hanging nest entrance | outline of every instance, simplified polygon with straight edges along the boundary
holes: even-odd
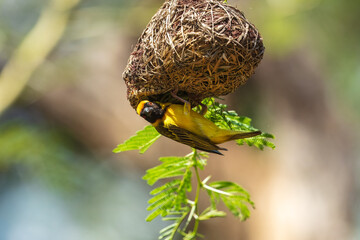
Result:
[[[169,95],[172,90],[179,90],[177,95],[191,102],[193,106],[199,104],[203,98],[226,95],[233,92],[236,88],[245,83],[261,60],[263,56],[264,50],[262,39],[255,26],[251,24],[239,10],[217,0],[167,0],[152,18],[140,37],[128,61],[123,77],[128,88],[127,95],[131,105],[134,109],[141,100],[147,99],[153,101],[166,101],[177,102]]]

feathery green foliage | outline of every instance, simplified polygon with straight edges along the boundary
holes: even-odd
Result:
[[[157,132],[155,128],[150,125],[148,125],[142,130],[138,131],[135,135],[131,137],[123,143],[118,145],[112,152],[117,153],[132,150],[139,150],[140,153],[144,153],[161,135]]]
[[[254,131],[258,130],[251,125],[251,119],[243,116],[239,116],[235,111],[231,110],[227,110],[227,105],[218,103],[212,98],[205,98],[202,103],[208,106],[208,110],[205,116],[207,118],[213,122],[219,127],[225,129],[229,129],[239,131]],[[274,136],[271,134],[263,132],[262,134],[251,138],[241,139],[235,140],[239,145],[243,145],[245,143],[250,146],[254,146],[262,150],[263,150],[265,146],[274,149],[275,145],[267,139],[274,139]]]
[[[218,209],[218,205],[221,201],[234,216],[241,220],[246,220],[250,215],[249,207],[255,207],[248,192],[236,183],[224,181],[209,182],[210,178],[200,179],[199,170],[203,170],[207,162],[208,154],[193,149],[193,152],[183,157],[176,157],[172,156],[159,158],[161,164],[148,170],[143,178],[149,185],[160,184],[149,193],[153,196],[148,202],[149,206],[146,210],[151,211],[145,221],[151,221],[160,215],[164,221],[171,221],[169,225],[160,231],[159,240],[173,240],[177,235],[181,235],[183,239],[196,239],[203,236],[197,232],[200,222],[214,218],[227,216],[225,212]],[[254,131],[258,130],[251,125],[251,118],[237,116],[236,112],[227,110],[227,106],[216,102],[213,98],[208,98],[202,102],[209,108],[205,116],[221,128],[242,131]],[[118,146],[114,151],[115,153],[131,150],[139,150],[140,153],[144,153],[161,135],[151,125],[146,127],[128,140]],[[265,132],[258,136],[237,141],[240,146],[245,143],[250,146],[255,146],[260,149],[266,147],[275,148],[274,144],[268,140],[275,137]],[[206,191],[209,197],[210,206],[201,211],[199,208],[199,199],[201,191]],[[190,200],[189,193],[195,191],[195,198]],[[192,179],[196,179],[196,188],[193,189]]]
[[[238,217],[241,220],[246,220],[250,215],[250,213],[247,205],[254,207],[254,203],[251,201],[249,193],[240,186],[235,183],[226,181],[218,181],[216,182],[212,182],[209,186],[217,190],[212,190],[207,189],[209,194],[212,201],[212,205],[215,205],[219,198],[221,199],[234,216]]]
[[[238,185],[234,183],[222,181],[207,184],[209,177],[203,180],[200,179],[198,169],[204,168],[208,157],[207,154],[199,153],[194,149],[192,153],[184,157],[166,157],[160,158],[161,164],[153,168],[149,169],[143,179],[147,181],[150,186],[161,180],[171,177],[173,179],[149,192],[153,196],[148,202],[149,204],[148,211],[152,211],[146,220],[151,221],[158,216],[162,216],[164,221],[172,221],[174,222],[161,231],[159,239],[172,240],[176,233],[183,235],[184,239],[194,239],[198,236],[197,229],[199,222],[213,218],[226,216],[226,213],[217,209],[220,198],[230,211],[241,220],[244,220],[250,216],[250,212],[248,206],[254,206],[254,204],[250,199],[250,195],[242,188]],[[200,213],[198,206],[199,196],[200,190],[206,190],[210,197],[211,201],[211,205]],[[191,179],[193,174],[192,168],[196,175],[197,181],[196,195],[194,201],[188,198],[187,193],[192,191]],[[189,224],[194,221],[194,228],[190,231]]]

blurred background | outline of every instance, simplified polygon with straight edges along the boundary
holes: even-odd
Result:
[[[85,239],[120,240],[157,239],[158,231],[166,225],[159,220],[149,223],[145,222],[147,202],[151,188],[141,178],[146,169],[156,165],[159,157],[171,155],[181,156],[189,152],[189,148],[162,137],[143,156],[134,151],[113,155],[112,149],[148,124],[138,116],[126,100],[126,88],[121,76],[132,48],[148,22],[164,1],[156,0],[0,0],[0,240]],[[360,162],[360,32],[359,23],[360,1],[316,0],[232,0],[229,4],[239,7],[262,34],[266,48],[265,56],[252,79],[234,93],[225,97],[226,103],[240,114],[251,117],[255,127],[275,135],[276,150],[266,149],[262,151],[233,143],[223,144],[229,150],[224,157],[211,155],[204,175],[211,174],[213,180],[227,180],[237,182],[249,191],[256,206],[250,219],[243,223],[230,216],[201,223],[200,231],[210,240],[226,239],[259,240],[268,239],[281,240],[360,239]],[[202,206],[208,206],[205,198]]]

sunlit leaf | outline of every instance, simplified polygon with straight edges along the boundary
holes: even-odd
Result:
[[[146,221],[150,222],[151,221],[161,214],[161,212],[164,210],[158,209],[157,209],[151,213],[147,216]]]
[[[159,134],[153,126],[149,125],[142,130],[138,131],[135,135],[131,137],[123,143],[117,146],[118,147],[113,150],[114,153],[116,153],[133,150],[139,150],[140,153],[144,153],[161,135]]]
[[[221,192],[216,191],[211,191],[211,188],[208,188],[208,192],[211,197],[212,202],[216,203],[219,198],[223,201],[225,205],[230,211],[233,215],[241,220],[246,220],[250,216],[250,212],[248,206],[254,207],[254,203],[250,200],[250,195],[247,191],[237,184],[232,182],[226,181],[218,181],[209,184],[212,188],[216,189],[221,190]],[[221,194],[223,192],[227,194]]]
[[[226,213],[222,211],[216,210],[218,209],[214,209],[210,207],[206,209],[205,209],[203,213],[201,213],[200,217],[199,215],[199,220],[207,220],[211,218],[220,217],[225,217],[226,215]]]

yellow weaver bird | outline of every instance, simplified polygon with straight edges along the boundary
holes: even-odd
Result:
[[[146,120],[152,124],[159,133],[178,142],[185,144],[197,149],[222,155],[224,155],[217,150],[227,150],[216,145],[227,141],[252,137],[253,137],[262,133],[260,131],[246,132],[227,130],[222,129],[216,126],[214,123],[207,119],[202,115],[192,110],[190,104],[183,100],[186,103],[183,105],[179,104],[165,103],[151,102],[147,100],[142,100],[137,107],[137,113]]]

